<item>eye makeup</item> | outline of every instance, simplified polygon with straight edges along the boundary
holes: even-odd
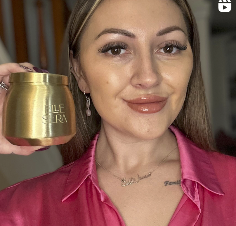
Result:
[[[128,45],[122,42],[113,42],[109,43],[105,45],[101,48],[98,50],[98,52],[103,53],[105,53],[113,49],[122,49],[126,50],[128,46]]]
[[[155,53],[159,53],[161,49],[162,50],[164,51],[161,53],[168,55],[173,55],[177,54],[181,51],[187,50],[187,45],[183,45],[179,42],[175,40],[169,40],[171,41],[166,41],[163,43],[162,43],[156,48]],[[127,50],[128,46],[128,45],[123,42],[110,42],[105,45],[98,50],[99,53],[104,53],[102,54],[108,53],[113,56],[118,56],[122,54],[122,50]]]

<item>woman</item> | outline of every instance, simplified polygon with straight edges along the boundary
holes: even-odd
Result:
[[[213,144],[208,121],[206,104],[200,68],[198,35],[195,21],[187,2],[183,0],[136,0],[90,1],[77,1],[68,26],[68,35],[70,62],[68,62],[70,85],[77,108],[77,135],[72,141],[62,147],[62,153],[65,163],[71,163],[54,172],[14,185],[0,193],[0,219],[3,225],[109,225],[148,226],[157,225],[188,226],[192,225],[217,226],[236,224],[235,211],[235,196],[232,188],[236,185],[235,179],[236,162],[234,158],[213,152]],[[10,70],[10,66],[14,66],[16,71],[20,68],[14,64],[2,66],[1,70]],[[29,63],[22,66],[32,67]],[[27,148],[22,148],[25,154]],[[0,96],[4,96],[3,89]],[[10,145],[5,150],[11,149]],[[16,153],[21,153],[17,148]]]

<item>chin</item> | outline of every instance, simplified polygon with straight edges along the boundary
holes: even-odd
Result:
[[[135,131],[130,131],[130,134],[132,134],[132,136],[137,138],[141,140],[152,140],[162,137],[168,130],[168,125],[167,127],[163,126],[159,127],[158,126],[155,128],[144,128],[141,130],[139,129]]]

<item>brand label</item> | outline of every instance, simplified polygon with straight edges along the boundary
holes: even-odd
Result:
[[[67,123],[67,119],[65,113],[65,109],[64,104],[54,105],[55,104],[51,105],[46,105],[45,108],[45,115],[42,116],[42,123],[46,124],[55,123]]]

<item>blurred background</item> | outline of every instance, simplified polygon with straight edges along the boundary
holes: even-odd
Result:
[[[188,0],[191,6],[197,21],[200,35],[201,47],[201,61],[208,103],[211,112],[213,129],[218,149],[230,155],[236,155],[236,0],[224,0],[229,3],[219,3],[219,0]],[[46,69],[52,73],[58,73],[60,51],[66,24],[74,4],[77,0],[0,0],[0,64],[8,62],[29,62],[38,67]],[[49,150],[33,154],[29,156],[5,155],[0,155],[0,190],[19,181],[53,171],[62,165],[61,158],[57,147],[51,147]],[[219,12],[218,8],[228,10],[231,4],[231,12]],[[225,6],[219,4],[225,4]]]

